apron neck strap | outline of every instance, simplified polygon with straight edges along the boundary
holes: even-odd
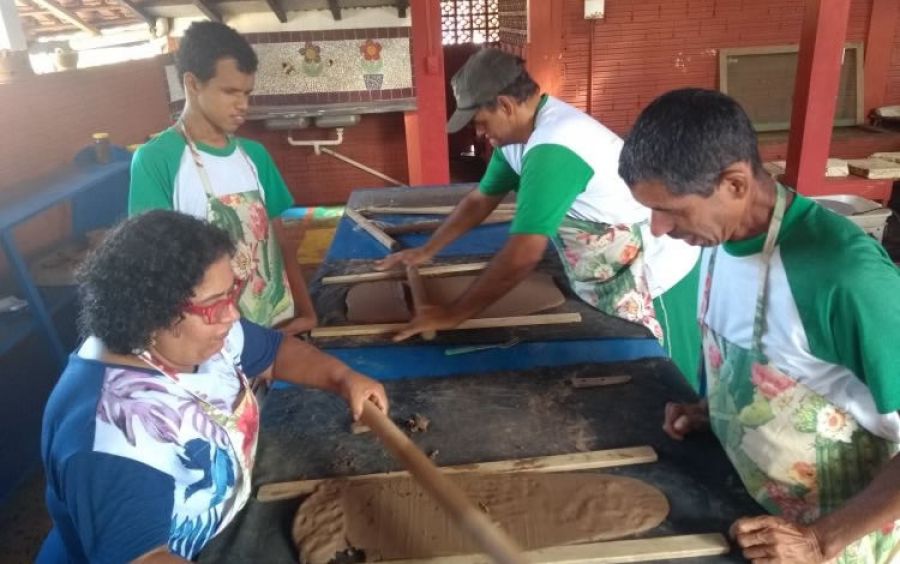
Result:
[[[766,311],[769,275],[771,260],[783,220],[787,197],[787,191],[780,183],[776,183],[776,200],[762,252],[762,266],[759,272],[758,292],[755,311],[752,346],[755,353],[762,354],[762,337],[765,332]]]
[[[762,266],[759,272],[758,291],[755,310],[752,343],[754,353],[762,354],[762,337],[765,332],[765,319],[768,290],[768,282],[771,258],[774,252],[786,209],[787,197],[787,190],[779,183],[775,183],[776,199],[762,251]],[[706,315],[708,311],[711,291],[711,287],[716,257],[719,250],[718,246],[711,250],[711,255],[708,265],[701,307],[701,322],[705,322]]]

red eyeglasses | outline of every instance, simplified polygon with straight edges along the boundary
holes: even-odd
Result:
[[[230,307],[237,307],[238,301],[246,283],[246,279],[235,279],[233,286],[224,297],[208,305],[200,305],[188,302],[184,307],[184,311],[190,313],[200,316],[208,324],[220,323],[227,318],[230,312]]]

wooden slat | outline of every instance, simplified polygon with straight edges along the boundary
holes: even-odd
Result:
[[[521,472],[531,472],[542,473],[597,469],[656,462],[658,458],[654,449],[648,446],[623,448],[508,460],[442,467],[441,471],[446,474],[456,474],[470,472],[492,473]],[[342,477],[293,481],[267,484],[260,487],[256,499],[265,502],[287,499],[310,493],[321,483],[336,480],[364,480],[393,478],[409,475],[404,471]]]
[[[328,0],[328,5],[334,20],[337,21],[342,19],[342,14],[340,5],[339,0]]]
[[[578,313],[559,313],[555,314],[542,314],[506,317],[469,319],[457,326],[452,330],[469,330],[491,328],[576,323],[582,322],[582,316]],[[387,323],[383,324],[352,325],[312,328],[310,335],[314,338],[330,338],[379,335],[397,332],[406,327],[407,323]]]
[[[399,279],[405,277],[405,272],[401,270],[390,270],[344,275],[339,275],[322,278],[321,283],[327,285],[364,282],[393,279]],[[425,277],[430,277],[478,271],[484,270],[488,264],[487,262],[479,262],[477,263],[468,263],[419,267],[419,275]]]
[[[650,538],[623,540],[550,547],[524,552],[523,556],[530,562],[540,564],[616,564],[642,562],[658,560],[696,558],[728,554],[732,550],[725,537],[718,533],[706,533]],[[384,564],[410,564],[415,563],[426,564],[490,564],[491,560],[486,555],[461,555],[426,559],[394,560],[384,561]]]
[[[218,22],[222,23],[222,18],[220,13],[214,8],[208,0],[192,0],[192,2],[203,14],[207,18],[212,21]]]
[[[570,383],[573,388],[587,388],[609,386],[627,383],[631,381],[632,377],[628,375],[617,375],[619,376],[596,377],[574,377],[570,379]]]
[[[58,18],[71,24],[93,35],[101,34],[97,28],[85,22],[74,12],[56,4],[50,0],[30,0],[35,4],[45,9]]]
[[[142,9],[136,6],[133,0],[117,0],[121,4],[138,17],[142,19],[151,29],[155,28],[155,19]]]
[[[382,230],[389,235],[394,235],[432,231],[440,227],[445,222],[442,220],[435,220],[395,225],[386,227]],[[514,216],[507,212],[495,212],[483,220],[479,225],[487,225],[501,223],[511,222]]]
[[[280,2],[280,0],[265,0],[269,8],[281,23],[287,23],[287,17],[285,11]]]
[[[406,207],[370,206],[358,210],[371,214],[421,215],[449,215],[454,210],[456,206],[428,206]],[[517,205],[501,203],[495,209],[493,213],[503,212],[510,213],[514,213]]]
[[[400,248],[399,243],[385,233],[370,221],[355,210],[346,207],[345,214],[349,217],[371,236],[382,245],[386,247],[390,251],[394,251]]]

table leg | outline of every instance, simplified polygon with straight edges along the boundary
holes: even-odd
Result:
[[[16,246],[11,229],[4,229],[0,234],[0,238],[5,252],[11,265],[18,284],[28,302],[39,329],[47,341],[61,369],[65,366],[66,354],[54,324],[52,317],[45,306],[42,296],[31,278],[25,259],[19,252]]]

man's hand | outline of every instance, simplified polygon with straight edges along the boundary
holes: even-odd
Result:
[[[672,439],[681,440],[690,432],[709,430],[709,413],[707,401],[702,399],[699,403],[692,404],[674,403],[670,402],[666,404],[663,429]]]
[[[415,247],[417,248],[408,249],[394,253],[375,263],[375,269],[381,271],[388,270],[400,265],[409,266],[417,266],[431,260],[432,255],[422,247]]]
[[[393,337],[394,342],[402,341],[421,333],[432,331],[451,329],[460,324],[463,320],[446,308],[441,306],[424,306],[416,315],[412,320]]]
[[[317,325],[317,319],[314,317],[309,317],[299,316],[276,325],[275,329],[287,336],[291,336],[307,332],[316,327]]]
[[[742,549],[744,557],[754,564],[817,564],[826,561],[820,542],[812,528],[791,523],[781,517],[771,516],[741,518],[733,524],[730,530],[730,534]]]
[[[388,410],[389,404],[383,385],[370,378],[352,370],[348,370],[340,383],[340,393],[350,406],[354,422],[357,421],[362,414],[364,402],[371,399],[376,406],[386,414]]]

